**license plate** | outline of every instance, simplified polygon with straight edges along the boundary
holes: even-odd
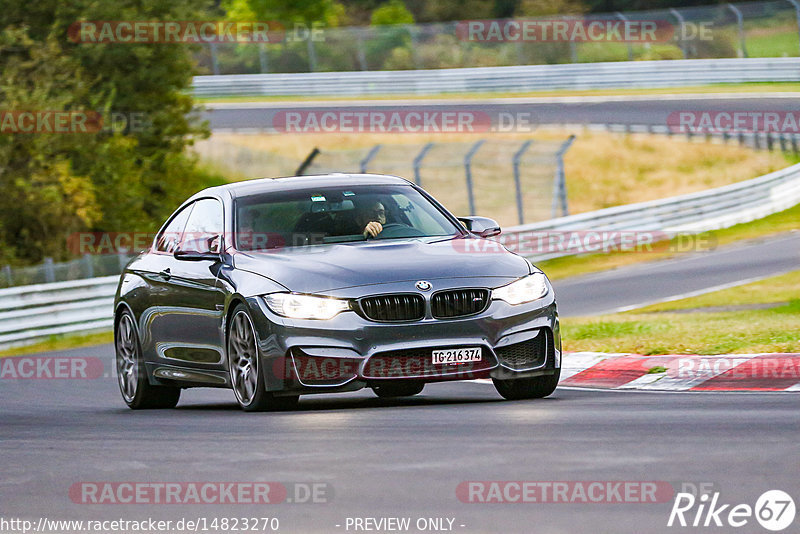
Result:
[[[436,365],[447,364],[455,364],[473,362],[477,362],[482,360],[482,354],[480,346],[473,348],[458,348],[432,351],[432,363]]]

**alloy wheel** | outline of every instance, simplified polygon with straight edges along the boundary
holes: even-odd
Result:
[[[137,393],[138,381],[138,357],[136,340],[134,333],[134,327],[131,316],[125,312],[121,318],[118,326],[116,340],[116,352],[117,374],[119,384],[122,395],[127,402],[132,402]]]
[[[257,350],[253,328],[249,317],[245,311],[239,311],[234,316],[231,325],[229,340],[230,371],[233,388],[237,398],[242,405],[248,405],[252,402],[258,386],[258,363]]]

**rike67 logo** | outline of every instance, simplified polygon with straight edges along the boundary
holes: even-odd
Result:
[[[779,490],[769,490],[762,494],[756,501],[754,506],[743,503],[734,505],[720,502],[720,492],[711,494],[705,493],[697,497],[691,493],[677,493],[669,518],[667,526],[693,527],[728,526],[736,528],[752,524],[753,517],[763,528],[775,532],[784,530],[794,523],[796,512],[794,500],[786,492]]]

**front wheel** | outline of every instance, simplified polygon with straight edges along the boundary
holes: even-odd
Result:
[[[503,380],[494,378],[492,379],[496,389],[501,396],[508,400],[516,400],[540,398],[547,397],[555,391],[560,377],[560,369],[557,369],[554,375],[547,375],[528,378],[520,378]]]
[[[259,353],[256,341],[256,336],[252,321],[244,306],[238,303],[233,313],[228,336],[228,355],[231,384],[240,407],[245,411],[252,412],[291,409],[297,405],[300,396],[275,397],[273,393],[266,390],[264,380],[259,368]]]
[[[120,317],[115,334],[116,367],[118,382],[123,399],[131,409],[149,409],[174,408],[180,400],[181,388],[168,386],[155,386],[150,384],[147,378],[145,367],[141,352],[141,348],[133,317],[129,310],[125,310]]]

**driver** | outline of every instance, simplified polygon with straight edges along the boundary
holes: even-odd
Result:
[[[382,232],[384,223],[386,225],[386,210],[384,206],[381,202],[377,201],[376,202],[368,204],[357,213],[356,220],[359,228],[364,228],[361,232],[365,238],[376,237]]]

